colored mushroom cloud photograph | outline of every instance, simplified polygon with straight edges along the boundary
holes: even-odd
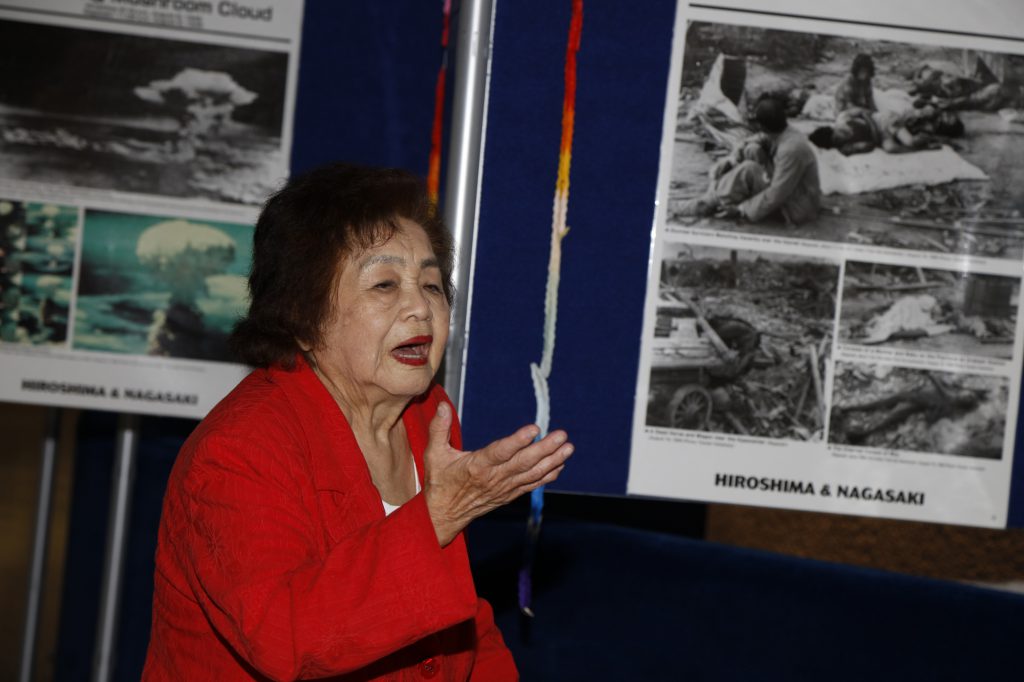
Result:
[[[237,224],[92,211],[86,213],[81,272],[73,345],[76,349],[219,361],[230,361],[226,343],[229,332],[247,306],[246,271],[250,257],[251,227]]]

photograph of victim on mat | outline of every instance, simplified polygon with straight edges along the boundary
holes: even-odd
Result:
[[[679,91],[668,207],[668,224],[907,249],[1021,259],[1024,252],[1024,57],[964,49],[691,21],[687,29]]]
[[[840,315],[839,338],[843,343],[996,358],[1012,359],[1020,286],[1020,278],[949,270],[848,261],[845,267]]]

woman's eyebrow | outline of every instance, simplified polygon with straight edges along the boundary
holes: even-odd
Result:
[[[360,270],[365,270],[373,266],[381,264],[391,264],[403,266],[407,263],[403,257],[394,255],[375,255],[364,260],[360,265]]]
[[[406,261],[402,256],[381,254],[369,257],[360,264],[360,270],[363,271],[373,266],[382,264],[395,265],[405,267]],[[439,260],[435,257],[429,257],[420,261],[420,269],[435,268],[440,268]]]

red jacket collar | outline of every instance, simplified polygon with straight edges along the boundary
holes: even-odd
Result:
[[[313,476],[316,488],[354,496],[366,505],[382,512],[379,493],[373,483],[365,460],[351,427],[334,399],[301,354],[297,356],[295,368],[290,370],[275,366],[267,370],[269,380],[281,389],[295,410],[309,446]],[[433,384],[426,393],[413,399],[403,414],[403,420],[422,486],[425,468],[423,457],[428,438],[428,426],[434,411],[427,404],[437,402],[436,394],[442,390]]]

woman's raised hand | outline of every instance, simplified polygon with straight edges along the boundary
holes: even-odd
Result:
[[[558,477],[574,448],[564,431],[556,430],[535,443],[539,430],[535,425],[524,426],[511,435],[493,442],[480,450],[467,452],[457,450],[449,444],[452,415],[450,405],[441,402],[429,427],[429,441],[424,455],[425,469],[425,499],[440,545],[446,546],[473,520]]]

